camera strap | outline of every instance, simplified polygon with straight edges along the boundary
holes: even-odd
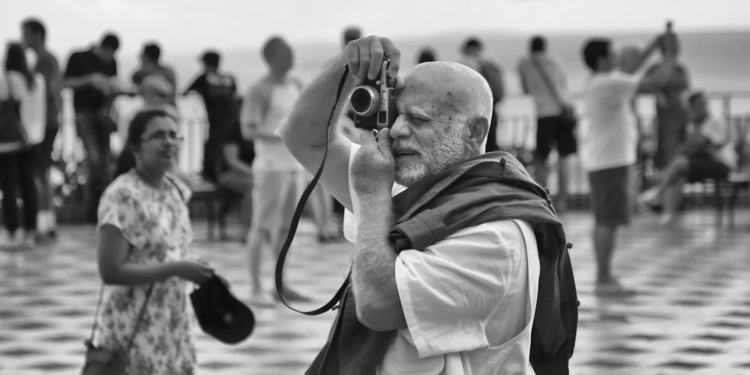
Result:
[[[282,303],[291,310],[310,316],[319,315],[332,309],[338,303],[347,287],[349,283],[344,283],[329,302],[317,309],[309,311],[301,311],[291,306],[285,295],[283,283],[283,271],[285,260],[297,230],[298,224],[307,200],[321,177],[329,148],[331,123],[335,114],[338,103],[346,81],[350,69],[346,66],[340,81],[333,106],[328,120],[326,129],[327,137],[323,159],[319,168],[312,180],[304,191],[296,207],[286,239],[279,254],[277,261],[275,273],[275,282],[278,295]]]

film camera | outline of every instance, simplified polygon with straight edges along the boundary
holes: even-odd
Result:
[[[350,99],[351,107],[354,113],[354,119],[355,127],[362,129],[374,130],[391,127],[397,116],[395,88],[389,84],[391,79],[388,73],[389,60],[385,59],[382,65],[379,76],[374,81],[366,78],[364,84],[356,87],[352,93]]]

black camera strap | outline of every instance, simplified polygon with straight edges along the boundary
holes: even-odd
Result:
[[[301,311],[291,306],[285,295],[283,283],[283,271],[285,260],[297,230],[298,224],[307,200],[321,177],[327,156],[329,147],[331,123],[335,114],[337,106],[349,72],[348,66],[345,66],[345,70],[340,81],[333,106],[328,120],[326,129],[327,137],[323,159],[317,172],[312,180],[304,191],[296,207],[286,239],[279,254],[277,261],[275,273],[275,282],[278,295],[282,303],[291,310],[310,316],[319,315],[332,309],[340,300],[348,284],[344,283],[329,302],[317,309],[310,311]]]

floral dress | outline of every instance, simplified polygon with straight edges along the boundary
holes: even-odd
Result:
[[[117,178],[105,191],[98,209],[98,229],[107,224],[117,227],[130,245],[127,261],[136,264],[150,264],[172,262],[187,259],[187,248],[192,240],[192,231],[185,202],[190,190],[174,177],[166,176],[163,189],[157,189],[146,184],[132,170]],[[131,375],[140,374],[178,375],[194,374],[196,358],[191,335],[192,309],[189,305],[187,292],[188,282],[181,278],[174,277],[155,283],[130,353],[126,373]],[[125,349],[145,300],[150,284],[134,286],[105,285],[93,343],[99,347]]]

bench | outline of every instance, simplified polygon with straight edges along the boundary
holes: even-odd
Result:
[[[204,181],[192,185],[192,195],[190,204],[204,204],[207,220],[207,236],[209,240],[215,240],[214,231],[218,225],[219,234],[218,239],[222,241],[227,240],[226,227],[226,215],[231,208],[236,194],[218,185]]]
[[[750,172],[736,172],[730,174],[726,180],[714,180],[714,193],[717,212],[717,225],[722,225],[724,214],[726,210],[729,221],[729,226],[734,227],[734,216],[735,208],[740,191],[750,189]]]

